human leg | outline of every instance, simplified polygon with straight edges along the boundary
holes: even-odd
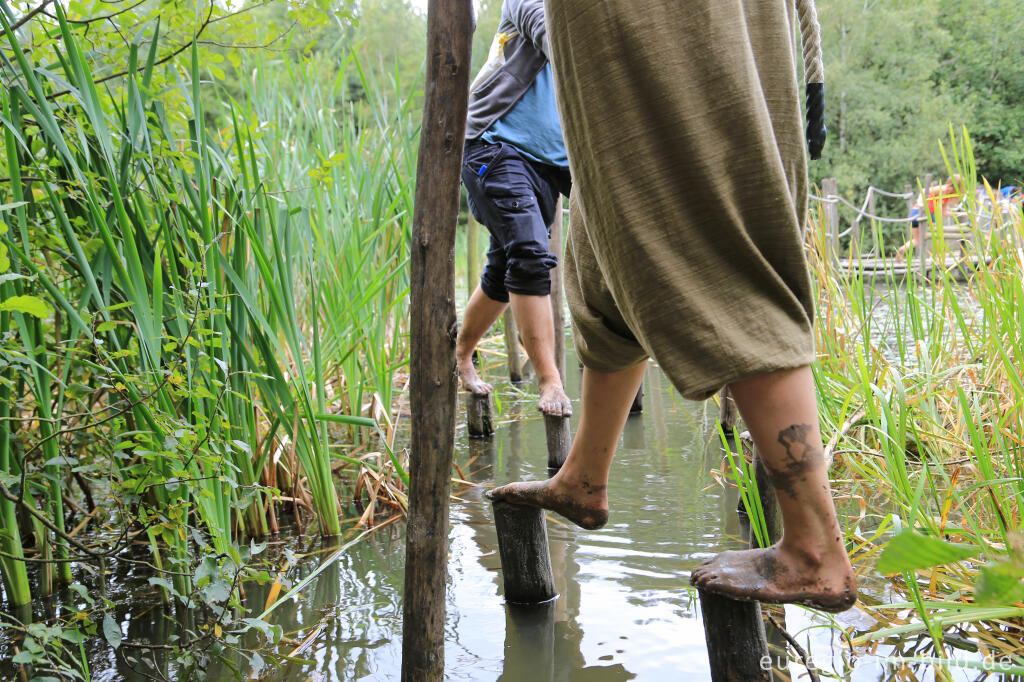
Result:
[[[595,529],[606,524],[608,516],[607,483],[616,445],[628,416],[629,408],[643,378],[645,363],[613,373],[600,373],[584,368],[582,384],[582,411],[579,425],[566,460],[556,475],[544,481],[511,483],[493,490],[488,494],[492,499],[540,507],[556,512],[584,528]]]
[[[480,378],[472,361],[473,353],[482,338],[504,311],[509,303],[495,300],[486,294],[479,285],[472,294],[467,304],[463,319],[463,323],[459,331],[456,342],[456,356],[459,375],[466,389],[472,393],[481,395],[490,393],[494,388]]]
[[[538,407],[542,412],[555,416],[569,416],[572,412],[571,403],[565,393],[554,355],[555,335],[550,295],[526,295],[510,293],[511,305],[523,344],[537,374],[540,397]]]
[[[736,402],[752,435],[775,489],[783,519],[784,531],[782,540],[769,548],[721,553],[694,571],[690,580],[698,587],[734,598],[769,602],[800,603],[831,611],[839,611],[851,607],[856,597],[856,583],[836,516],[823,455],[812,374],[809,367],[760,375],[729,384]]]

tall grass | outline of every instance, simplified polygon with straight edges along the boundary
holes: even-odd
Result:
[[[917,619],[863,636],[854,643],[921,633],[931,637],[939,663],[949,655],[942,637],[956,627],[992,651],[1017,654],[1024,622],[1024,548],[1021,521],[1024,486],[1024,294],[1024,228],[1019,210],[1007,216],[995,215],[990,230],[976,219],[973,179],[968,181],[968,225],[963,227],[964,240],[951,248],[935,239],[934,262],[957,261],[956,265],[902,278],[890,270],[884,281],[872,283],[862,269],[843,276],[828,263],[820,221],[812,229],[810,254],[818,286],[818,360],[815,369],[825,436],[835,436],[836,468],[832,469],[841,496],[861,502],[861,515],[853,519],[848,538],[862,571],[869,572],[875,558],[907,601],[897,604],[866,602],[880,617],[897,619],[900,609],[916,610]],[[943,146],[950,172],[976,179],[969,138],[963,131]]]
[[[4,34],[2,72],[8,86],[0,93],[8,178],[0,185],[0,321],[6,334],[0,342],[0,569],[7,598],[19,604],[30,600],[23,541],[30,541],[44,592],[71,578],[71,563],[115,556],[136,536],[149,539],[155,570],[167,572],[173,592],[186,595],[194,586],[195,532],[209,538],[216,553],[241,564],[237,539],[278,530],[277,512],[287,504],[329,536],[341,533],[336,471],[346,465],[380,466],[345,453],[365,433],[329,431],[342,421],[346,429],[392,419],[395,377],[405,362],[406,265],[416,133],[405,92],[390,100],[380,84],[367,82],[355,61],[345,63],[346,78],[358,78],[371,99],[355,109],[343,80],[321,89],[313,72],[291,74],[309,84],[298,109],[277,97],[272,79],[255,79],[252,99],[210,113],[202,109],[203,70],[195,44],[182,64],[155,65],[160,31],[130,44],[124,82],[98,88],[74,30],[57,3],[54,22],[39,16],[27,29],[52,31],[61,37],[44,55],[24,50],[6,4],[0,10]],[[92,519],[122,530],[116,541],[99,549],[79,543],[64,524],[78,492]],[[165,68],[171,87],[155,88],[156,68]],[[390,466],[404,479],[401,463],[392,452]],[[110,514],[96,508],[100,494],[110,503]],[[210,119],[226,122],[220,129],[207,129]]]

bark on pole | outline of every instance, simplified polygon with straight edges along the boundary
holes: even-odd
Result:
[[[453,455],[457,391],[455,354],[456,322],[454,283],[454,247],[460,192],[460,169],[467,111],[473,12],[471,0],[429,0],[427,18],[427,59],[424,110],[418,159],[411,253],[410,374],[411,437],[410,478],[404,597],[402,681],[407,682],[431,682],[443,679],[447,544],[451,462]]]
[[[562,198],[559,198],[556,207],[554,220],[550,228],[550,250],[557,258],[560,265],[550,271],[551,281],[551,300],[553,319],[555,360],[563,386],[566,382],[566,347],[564,306],[565,302],[563,278],[561,265],[564,253],[563,222]]]

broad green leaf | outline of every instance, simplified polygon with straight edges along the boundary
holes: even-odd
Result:
[[[45,319],[52,314],[50,307],[40,298],[33,296],[14,296],[0,302],[0,311],[20,312],[34,316],[41,319]]]
[[[912,530],[907,530],[893,538],[888,542],[879,559],[877,566],[879,572],[886,575],[946,564],[953,563],[979,554],[983,549],[975,545],[951,543],[934,537],[922,535]]]
[[[107,641],[113,649],[118,649],[121,644],[123,635],[120,627],[109,614],[105,614],[103,622],[103,633]]]

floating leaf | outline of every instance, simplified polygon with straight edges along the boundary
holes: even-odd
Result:
[[[982,548],[976,545],[951,543],[938,538],[922,535],[910,529],[896,536],[888,542],[879,559],[877,566],[879,572],[886,575],[957,562],[981,553]]]

